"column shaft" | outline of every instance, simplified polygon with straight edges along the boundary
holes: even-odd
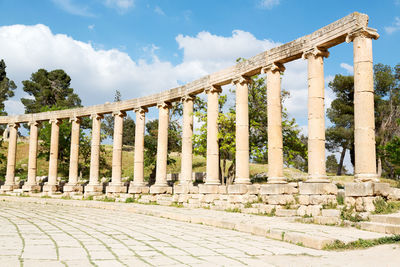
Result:
[[[236,85],[236,171],[235,184],[250,184],[249,165],[249,125],[248,102],[248,79],[242,77],[234,81]]]
[[[168,186],[166,177],[167,173],[167,167],[168,145],[168,136],[169,114],[169,108],[170,108],[169,104],[164,103],[158,105],[159,111],[158,139],[157,146],[157,158],[156,177],[155,186]]]
[[[125,112],[123,112],[113,113],[114,117],[114,124],[113,145],[112,168],[112,180],[111,184],[115,186],[119,186],[122,185],[121,179],[122,171],[122,146],[123,128],[123,124],[124,116],[126,115]]]
[[[94,186],[99,185],[99,167],[100,145],[100,136],[101,124],[101,120],[104,116],[97,114],[95,114],[91,116],[92,120],[91,149],[90,173],[89,180],[89,185],[93,185]]]
[[[354,66],[354,128],[355,162],[355,178],[359,181],[379,181],[376,170],[375,128],[374,107],[373,67],[372,44],[372,38],[377,38],[377,35],[370,36],[366,31],[355,35],[353,40]]]
[[[192,153],[193,147],[192,148],[193,125],[193,100],[194,98],[190,96],[186,96],[186,97],[182,99],[183,105],[183,121],[182,144],[181,167],[181,173],[179,183],[184,185],[188,184],[192,182],[192,157],[193,157]]]
[[[50,120],[51,126],[51,140],[50,151],[49,166],[49,170],[48,181],[47,185],[51,186],[55,186],[59,183],[57,183],[58,167],[58,158],[59,136],[59,126],[61,122],[61,120],[55,119],[54,120]]]
[[[147,109],[140,108],[140,109],[135,110],[136,115],[135,138],[134,164],[134,177],[133,186],[145,186],[144,177],[144,145],[145,123],[145,114],[147,111]]]
[[[38,122],[34,121],[29,123],[30,128],[29,145],[28,169],[28,174],[27,183],[25,184],[33,186],[38,184],[36,182],[37,168],[37,162],[38,140],[38,128],[40,124]]]
[[[68,184],[72,185],[76,185],[78,181],[78,174],[79,152],[79,144],[80,130],[80,126],[81,120],[78,118],[74,118],[70,120],[72,124],[71,129],[71,137],[70,156],[69,175],[69,179]]]
[[[324,77],[323,56],[327,57],[328,53],[324,51],[321,51],[316,48],[304,55],[308,61],[308,138],[308,171],[309,177],[308,182],[329,182],[326,176],[325,153],[325,123],[324,100],[324,90],[325,86],[324,81]]]
[[[10,130],[9,137],[8,151],[7,162],[7,169],[6,171],[5,184],[1,187],[8,191],[12,191],[15,188],[17,188],[17,185],[15,183],[15,173],[16,155],[17,145],[18,129],[19,125],[18,123],[8,124],[9,132]]]
[[[268,133],[268,183],[286,183],[287,181],[283,174],[283,147],[282,124],[282,114],[281,91],[281,79],[280,75],[281,71],[284,71],[284,66],[273,64],[266,69],[267,77],[267,99]]]
[[[207,155],[206,164],[207,162],[206,171],[206,180],[205,184],[212,185],[220,185],[219,176],[219,159],[218,136],[218,119],[219,109],[218,100],[218,96],[221,91],[220,87],[212,86],[206,90],[207,96]]]

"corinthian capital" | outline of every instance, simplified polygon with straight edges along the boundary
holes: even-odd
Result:
[[[205,87],[205,92],[206,94],[211,93],[221,93],[222,91],[221,86],[217,85],[213,85],[211,86],[210,86],[206,88]]]
[[[355,37],[370,38],[375,39],[375,40],[379,38],[379,35],[375,29],[369,28],[362,28],[349,33],[346,37],[346,42],[349,43],[353,41]]]
[[[262,68],[261,72],[266,74],[266,73],[270,71],[273,72],[284,72],[285,70],[285,68],[283,64],[276,62],[275,63],[271,63]]]
[[[327,58],[329,56],[329,52],[325,49],[317,48],[319,47],[315,47],[313,48],[312,48],[303,52],[302,57],[303,59],[307,59],[310,56],[319,57],[323,57]]]
[[[181,102],[189,102],[194,100],[195,98],[196,97],[188,94],[184,95],[181,99]]]
[[[233,79],[232,82],[234,84],[238,84],[242,85],[250,83],[252,81],[249,77],[245,76],[241,76],[243,75],[239,76]]]
[[[171,108],[171,104],[168,102],[162,101],[164,102],[161,102],[157,103],[157,106],[160,110],[160,108],[165,109],[169,109]]]

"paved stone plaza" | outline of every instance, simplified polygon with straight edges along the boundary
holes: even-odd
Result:
[[[320,265],[339,266],[347,263],[353,266],[395,266],[400,264],[400,245],[388,245],[362,250],[339,252],[321,251],[235,231],[216,228],[203,225],[187,223],[127,212],[46,204],[25,203],[2,201],[0,205],[0,266],[152,266],[170,265],[209,266],[222,265],[239,266],[243,265],[260,266],[316,266]]]

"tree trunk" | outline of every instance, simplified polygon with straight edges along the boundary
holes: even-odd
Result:
[[[346,148],[347,150],[346,146],[343,146],[343,148],[341,154],[339,163],[337,171],[337,175],[339,176],[342,175],[343,165],[346,152]]]

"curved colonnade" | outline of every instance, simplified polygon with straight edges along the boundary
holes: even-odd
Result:
[[[143,170],[145,122],[145,115],[149,107],[157,107],[159,111],[156,182],[150,189],[152,194],[172,193],[172,188],[167,185],[167,155],[169,110],[172,102],[183,101],[182,168],[178,188],[180,192],[187,191],[192,182],[192,162],[193,102],[196,95],[205,92],[207,96],[207,172],[203,193],[213,193],[220,183],[219,178],[218,142],[217,137],[218,97],[223,85],[232,84],[236,85],[236,171],[235,185],[250,185],[249,161],[248,77],[261,73],[266,73],[268,96],[268,183],[283,184],[288,183],[283,174],[283,152],[281,106],[281,76],[285,69],[283,64],[301,58],[308,61],[308,167],[309,173],[307,183],[328,183],[325,168],[324,62],[324,57],[329,57],[328,49],[343,42],[353,42],[354,56],[354,65],[355,157],[355,176],[358,181],[379,181],[376,172],[373,77],[372,40],[379,37],[375,29],[368,28],[368,16],[355,12],[308,35],[259,54],[234,66],[206,76],[182,86],[149,96],[123,101],[73,109],[21,115],[0,117],[0,124],[9,124],[9,143],[5,184],[0,189],[4,192],[11,191],[16,188],[15,174],[17,134],[20,123],[27,123],[30,127],[28,173],[28,178],[23,187],[23,191],[36,191],[40,189],[36,182],[36,173],[38,142],[38,128],[41,122],[48,120],[51,124],[51,142],[48,179],[42,190],[50,193],[58,191],[57,175],[58,141],[60,123],[67,118],[72,125],[70,166],[68,183],[63,188],[63,192],[82,192],[82,186],[78,184],[78,170],[79,136],[81,118],[90,116],[93,122],[92,127],[91,156],[89,184],[84,188],[85,193],[101,193],[103,188],[99,180],[100,126],[104,114],[112,114],[114,118],[114,129],[111,182],[106,189],[106,193],[126,193],[128,189],[121,181],[123,119],[127,111],[133,110],[136,114],[135,148],[134,157],[134,179],[129,186],[129,193],[148,193],[149,188],[144,181]]]

